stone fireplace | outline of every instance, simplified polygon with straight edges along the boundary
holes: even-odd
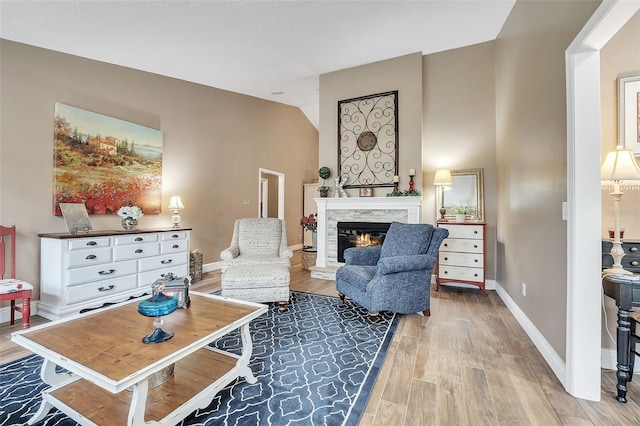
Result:
[[[338,259],[338,231],[337,226],[338,222],[355,222],[388,223],[395,221],[405,223],[419,223],[421,201],[421,197],[360,197],[338,198],[315,198],[318,216],[317,243],[317,253],[316,266],[311,268],[311,277],[331,280],[335,279],[335,270],[342,264]]]

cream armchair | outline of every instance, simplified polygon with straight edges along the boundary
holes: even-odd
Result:
[[[223,263],[221,267],[223,274],[231,265],[271,265],[278,264],[290,267],[290,259],[293,254],[287,245],[285,221],[277,218],[243,218],[235,221],[234,230],[230,246],[219,254]]]

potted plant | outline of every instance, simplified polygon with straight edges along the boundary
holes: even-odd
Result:
[[[473,207],[464,205],[457,205],[452,207],[449,211],[450,214],[455,215],[456,219],[456,222],[464,222],[467,216],[476,216],[476,211]]]
[[[330,187],[326,185],[326,179],[328,179],[331,175],[331,171],[329,167],[323,166],[318,170],[319,177],[323,179],[323,185],[318,188],[321,197],[324,198],[328,197],[328,193],[330,189]]]

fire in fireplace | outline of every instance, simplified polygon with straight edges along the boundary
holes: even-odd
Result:
[[[338,262],[345,262],[343,253],[346,248],[355,247],[361,247],[373,245],[381,245],[391,224],[389,223],[365,222],[337,222],[338,237],[337,246],[337,258]]]

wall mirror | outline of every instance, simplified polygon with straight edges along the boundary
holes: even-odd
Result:
[[[480,221],[484,220],[483,172],[483,169],[466,169],[464,170],[451,170],[452,183],[444,192],[442,200],[437,196],[437,207],[436,212],[440,210],[442,201],[446,210],[445,219],[453,219],[455,215],[455,211],[454,207],[464,206],[469,207],[476,212],[475,218]],[[474,214],[466,214],[467,219],[473,219]]]

